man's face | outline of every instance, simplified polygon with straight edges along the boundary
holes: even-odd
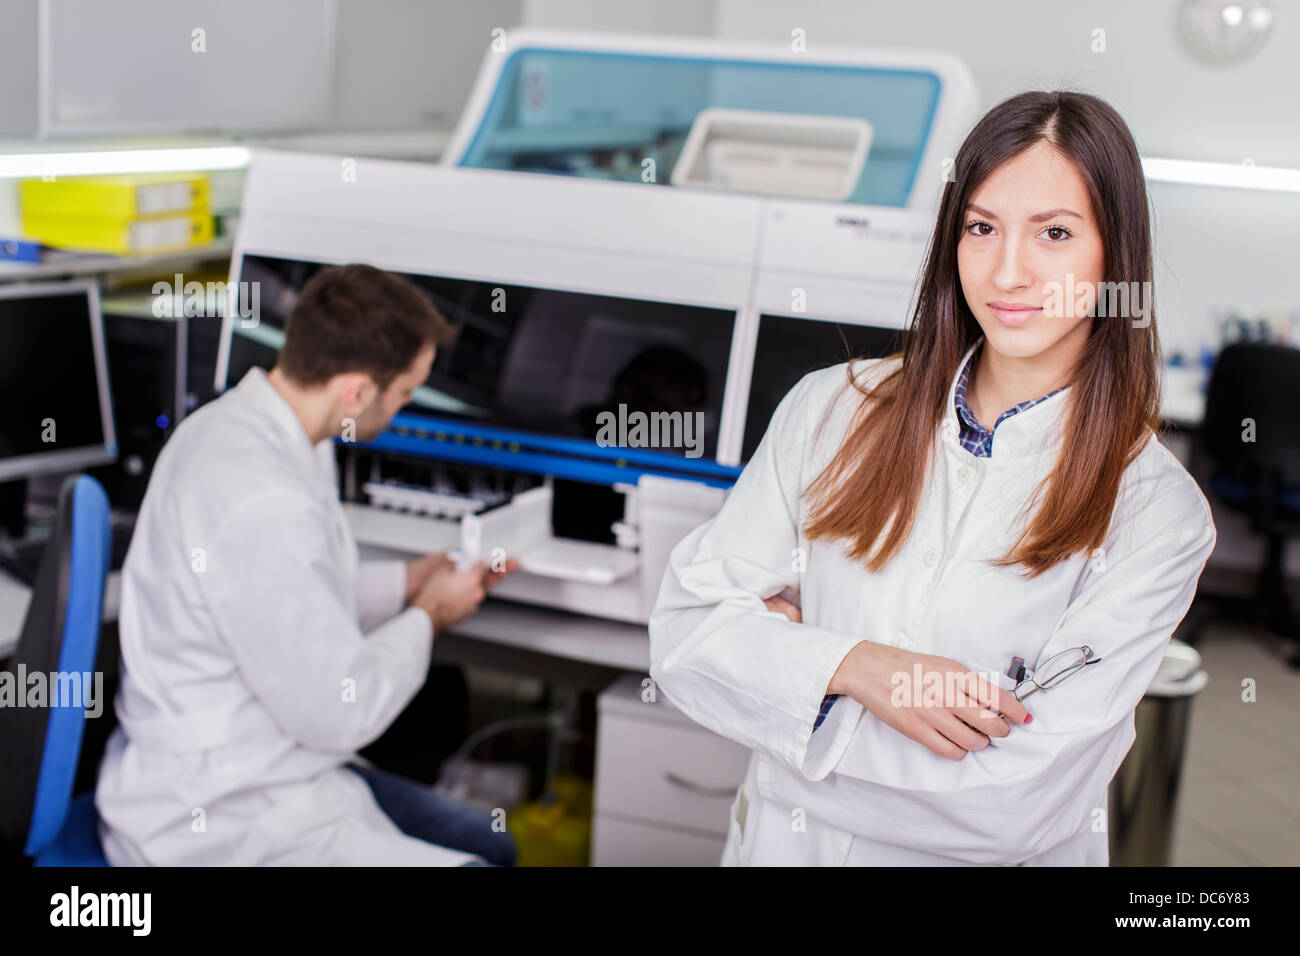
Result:
[[[379,436],[387,427],[396,413],[411,400],[414,389],[426,381],[435,355],[433,346],[425,345],[407,369],[394,378],[385,391],[376,394],[372,401],[356,416],[356,439],[362,441],[370,441]]]

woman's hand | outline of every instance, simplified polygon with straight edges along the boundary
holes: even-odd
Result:
[[[940,755],[959,760],[969,751],[987,748],[990,736],[1005,737],[1011,730],[1010,722],[1029,723],[1029,714],[1014,696],[952,659],[907,651],[865,640],[854,647],[841,664],[826,692],[848,694],[888,725]],[[802,620],[800,609],[778,595],[763,600],[766,607],[799,624]],[[916,667],[921,665],[918,685]]]
[[[797,623],[801,623],[801,611],[798,607],[778,595],[764,600],[765,604],[769,610],[784,614],[791,621]]]
[[[1006,737],[1013,724],[1029,723],[1031,716],[1013,695],[952,659],[912,652],[870,641],[861,641],[848,653],[833,677],[826,693],[845,693],[862,704],[866,710],[896,730],[942,756],[959,761],[969,751],[987,748],[990,737]]]

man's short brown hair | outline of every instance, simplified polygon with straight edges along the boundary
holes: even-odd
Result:
[[[285,340],[276,364],[288,378],[302,385],[321,385],[337,374],[360,372],[368,373],[381,389],[386,389],[396,376],[409,368],[424,344],[440,346],[453,340],[456,330],[412,281],[363,263],[326,267],[314,275],[304,286],[286,322]]]

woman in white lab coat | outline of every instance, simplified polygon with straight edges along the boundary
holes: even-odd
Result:
[[[1131,132],[1108,104],[1084,94],[1034,92],[1011,98],[985,115],[963,143],[945,190],[903,353],[807,373],[781,402],[759,447],[718,513],[675,547],[650,622],[652,678],[695,721],[754,750],[732,808],[723,863],[846,865],[1106,865],[1108,784],[1134,740],[1133,716],[1190,601],[1217,534],[1201,489],[1158,439],[1160,354],[1151,302],[1152,255],[1145,182]],[[1100,658],[1019,702],[1012,693],[1018,657],[1039,682],[1082,658],[1084,645]]]

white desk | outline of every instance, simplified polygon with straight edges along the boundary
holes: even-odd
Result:
[[[452,630],[452,634],[570,659],[648,674],[649,662],[649,641],[647,627],[554,610],[539,608],[488,598],[476,614]]]
[[[1198,428],[1203,421],[1206,397],[1199,387],[1203,372],[1199,366],[1187,366],[1175,367],[1165,366],[1166,379],[1161,411],[1162,417],[1176,425],[1187,428]]]
[[[646,627],[488,598],[477,613],[450,632],[455,635],[519,648],[559,657],[646,673],[649,665],[648,633]],[[0,659],[9,656],[16,647],[30,602],[30,588],[0,571]],[[109,575],[105,596],[103,619],[107,622],[117,620],[120,595],[120,574],[115,572]]]
[[[8,657],[14,650],[20,637],[30,601],[31,591],[28,586],[0,570],[0,658]],[[116,620],[118,612],[120,595],[120,573],[112,572],[107,579],[104,601],[103,620],[107,622]]]

